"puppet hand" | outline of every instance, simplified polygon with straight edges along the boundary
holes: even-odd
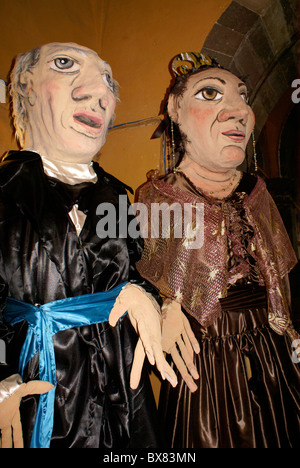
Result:
[[[295,364],[299,364],[300,362],[300,334],[296,330],[291,322],[286,331],[291,341],[291,345],[293,350],[292,355],[292,360]]]
[[[26,384],[24,383],[19,375],[16,374],[0,382],[0,425],[2,448],[23,448],[23,436],[19,408],[22,397],[33,394],[41,394],[46,393],[52,389],[53,385],[48,382],[42,381],[31,381]]]
[[[183,313],[181,309],[181,305],[177,302],[170,299],[166,299],[162,308],[163,317],[162,334],[162,347],[165,352],[171,354],[173,360],[184,381],[192,392],[196,391],[197,387],[193,379],[198,379],[199,377],[198,373],[193,363],[194,352],[198,354],[200,351],[199,345],[195,337],[188,320]],[[178,347],[180,351],[179,354]]]
[[[158,310],[154,305],[154,300],[150,299],[149,295],[137,286],[130,284],[123,289],[117,298],[109,317],[109,322],[111,326],[115,326],[119,318],[126,312],[128,312],[129,318],[139,337],[139,339],[135,350],[133,364],[130,379],[130,387],[134,389],[138,387],[146,352],[149,362],[153,365],[155,364],[163,379],[167,379],[174,387],[177,385],[177,378],[174,372],[165,359],[161,344],[161,323],[162,319]]]

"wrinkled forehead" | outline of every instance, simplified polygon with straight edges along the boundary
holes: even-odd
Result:
[[[40,53],[40,63],[46,63],[54,57],[59,55],[63,56],[65,54],[69,56],[73,54],[77,55],[79,57],[84,61],[92,62],[101,66],[105,64],[109,67],[109,64],[100,58],[98,54],[94,51],[84,46],[79,45],[75,43],[61,43],[56,42],[47,44],[41,46]]]

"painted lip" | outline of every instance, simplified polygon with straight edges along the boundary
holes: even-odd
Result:
[[[244,140],[245,138],[245,133],[241,131],[237,130],[228,130],[230,131],[222,132],[223,135],[228,137],[234,141],[240,142]]]
[[[94,113],[85,111],[83,112],[78,112],[74,114],[73,115],[73,120],[77,123],[85,128],[90,132],[94,133],[95,134],[99,133],[102,129],[104,124],[104,121],[102,117]]]

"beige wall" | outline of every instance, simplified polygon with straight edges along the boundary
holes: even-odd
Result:
[[[14,55],[51,41],[76,42],[96,50],[102,58],[110,62],[116,78],[120,84],[120,93],[121,103],[118,104],[115,124],[122,126],[108,135],[106,144],[101,152],[100,162],[104,169],[113,174],[135,189],[146,180],[146,174],[150,169],[160,168],[161,148],[161,140],[150,140],[151,136],[156,128],[155,124],[144,125],[144,119],[157,118],[163,98],[170,81],[168,66],[170,59],[179,52],[191,50],[200,50],[209,31],[231,1],[229,0],[69,0],[0,0],[0,79],[6,80]],[[17,147],[12,136],[12,129],[10,125],[8,104],[0,104],[0,156],[6,151]],[[156,397],[158,396],[159,386],[157,379],[153,377],[152,381]],[[121,125],[141,120],[138,125],[126,127]]]
[[[117,117],[115,125],[147,119],[159,116],[161,104],[170,81],[168,65],[172,57],[181,51],[190,50],[200,50],[206,37],[214,23],[229,4],[229,0],[122,0],[111,0],[109,4],[103,39],[103,52],[112,65],[115,75],[121,86],[120,92],[121,102],[117,110]],[[157,125],[145,127],[140,126],[126,130],[120,130],[109,136],[102,157],[102,164],[108,171],[112,171],[135,189],[146,180],[146,172],[150,169],[159,168],[160,162],[161,145],[159,140],[149,140]]]
[[[115,126],[159,116],[161,103],[170,80],[168,65],[171,58],[180,51],[189,50],[200,50],[208,32],[231,1],[227,0],[83,0],[1,0],[0,9],[0,78],[6,80],[14,55],[51,41],[70,41],[79,43],[95,50],[112,65],[114,75],[121,87],[120,92],[121,102],[117,108]],[[105,169],[121,179],[135,189],[144,181],[149,170],[160,166],[161,145],[159,140],[149,140],[155,128],[155,124],[144,126],[142,121],[137,127],[120,128],[108,135],[107,142],[101,153],[101,163]],[[0,155],[8,149],[16,146],[11,136],[7,105],[0,104]]]

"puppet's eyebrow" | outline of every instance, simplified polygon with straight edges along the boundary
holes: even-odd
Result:
[[[202,81],[211,80],[211,79],[220,81],[224,86],[226,83],[226,81],[218,77],[214,77],[212,76],[210,77],[206,77],[198,80],[193,86],[193,88],[200,82]]]
[[[52,51],[48,54],[49,56],[54,54],[61,53],[75,52],[80,54],[85,57],[86,57],[86,53],[82,50],[78,48],[72,47],[67,48],[63,47],[65,48],[59,48],[55,50]]]
[[[194,89],[199,83],[199,82],[209,80],[217,80],[223,84],[224,85],[226,85],[226,81],[218,77],[210,76],[211,77],[207,77],[199,79],[193,86]],[[238,83],[238,87],[246,87],[247,89],[247,85],[242,81]]]

